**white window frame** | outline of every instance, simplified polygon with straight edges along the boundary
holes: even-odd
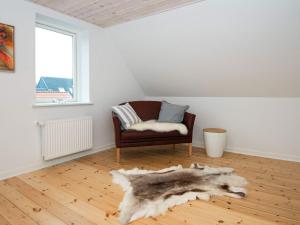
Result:
[[[78,72],[78,63],[77,42],[77,34],[66,29],[57,26],[46,24],[47,23],[36,22],[35,27],[35,28],[39,28],[44,29],[62,34],[67,35],[72,37],[73,41],[73,57],[72,62],[73,66],[72,70],[73,72],[72,76],[73,80],[73,88],[72,86],[73,98],[70,100],[68,100],[60,102],[54,102],[54,98],[53,101],[44,101],[35,97],[35,99],[36,103],[57,104],[61,104],[78,103],[79,101],[79,92],[80,88],[78,84],[79,77]],[[36,75],[35,73],[35,77],[36,79]]]

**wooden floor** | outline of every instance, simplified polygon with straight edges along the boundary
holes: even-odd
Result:
[[[151,169],[157,169],[179,164],[189,166],[192,161],[213,166],[226,166],[235,168],[238,174],[247,178],[249,182],[248,188],[249,192],[247,197],[241,200],[224,197],[216,197],[207,202],[199,200],[190,202],[176,207],[168,211],[165,215],[154,218],[141,219],[132,223],[134,225],[177,225],[181,224],[192,225],[242,224],[255,225],[280,224],[291,225],[300,225],[300,163],[275,160],[230,153],[226,153],[223,158],[217,159],[207,158],[202,150],[195,148],[192,158],[187,157],[187,150],[182,146],[177,146],[174,151],[171,146],[156,147],[122,150],[122,161],[119,165],[115,161],[114,151],[110,150],[55,166],[9,179],[0,182],[0,225],[60,225],[64,224],[73,225],[100,224],[98,225],[118,224],[118,205],[122,199],[123,193],[120,187],[111,183],[110,169],[140,167]]]

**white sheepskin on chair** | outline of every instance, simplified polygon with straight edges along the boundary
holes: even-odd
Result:
[[[180,123],[172,123],[162,122],[158,122],[155,120],[148,120],[150,121],[146,121],[139,123],[137,123],[129,127],[129,130],[133,130],[140,131],[150,130],[158,132],[168,132],[173,131],[175,130],[179,132],[180,134],[185,135],[188,133],[188,129],[187,128],[184,124]]]

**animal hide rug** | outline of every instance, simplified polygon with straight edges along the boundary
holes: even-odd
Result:
[[[200,199],[203,200],[209,200],[210,196],[220,196],[224,195],[236,198],[240,198],[245,197],[246,193],[244,187],[248,182],[242,177],[235,175],[233,169],[224,167],[214,168],[197,164],[193,164],[188,168],[184,168],[180,165],[156,171],[146,170],[142,170],[137,168],[129,170],[120,169],[111,171],[114,183],[120,184],[125,192],[125,195],[119,207],[120,213],[120,223],[126,224],[142,217],[153,217],[165,213],[168,208],[185,203],[190,200]]]

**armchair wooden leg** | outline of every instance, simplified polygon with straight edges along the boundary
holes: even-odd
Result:
[[[173,150],[175,150],[176,145],[174,143],[173,146]]]
[[[120,161],[120,151],[121,149],[120,148],[116,148],[116,160],[118,164]]]
[[[192,143],[189,143],[188,146],[188,150],[189,156],[192,156]]]

